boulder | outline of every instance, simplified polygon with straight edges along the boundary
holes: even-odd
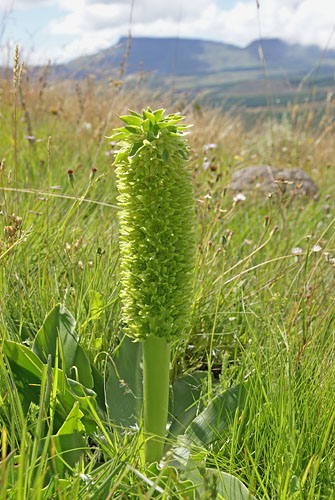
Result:
[[[294,190],[299,194],[304,194],[310,196],[315,195],[318,191],[318,187],[306,172],[299,168],[278,168],[267,165],[253,165],[235,171],[232,175],[230,185],[231,190],[235,192],[242,192],[251,191],[265,193],[272,193],[280,191],[287,192]]]

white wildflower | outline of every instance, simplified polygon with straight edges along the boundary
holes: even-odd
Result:
[[[321,251],[322,249],[322,247],[318,244],[317,244],[313,246],[312,251],[315,253],[317,253]]]
[[[301,255],[303,253],[303,249],[299,247],[294,247],[293,249],[292,247],[291,253],[296,256]]]
[[[205,144],[203,147],[203,151],[205,152],[211,149],[215,149],[217,148],[217,144],[213,143],[208,143],[210,144]]]
[[[244,201],[246,200],[246,196],[242,193],[238,193],[233,197],[233,201],[236,203],[240,201]]]

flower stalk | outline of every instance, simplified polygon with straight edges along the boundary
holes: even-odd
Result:
[[[145,456],[147,462],[159,461],[162,457],[167,423],[169,396],[170,344],[182,334],[188,321],[191,299],[195,241],[194,234],[194,208],[191,175],[188,165],[188,148],[184,137],[187,126],[179,124],[183,117],[176,113],[164,117],[164,109],[153,111],[149,108],[141,114],[131,111],[129,115],[119,117],[126,125],[116,130],[111,139],[119,141],[119,150],[115,160],[117,180],[120,227],[121,280],[122,288],[121,294],[123,313],[127,334],[143,344],[143,377]]]
[[[150,463],[160,460],[163,454],[164,442],[168,415],[169,393],[170,350],[170,344],[163,338],[149,335],[143,343],[143,385],[144,407],[144,433],[147,438],[144,444],[145,457],[147,462]]]

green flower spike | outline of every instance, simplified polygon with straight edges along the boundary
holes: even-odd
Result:
[[[143,376],[145,455],[147,462],[159,461],[162,457],[168,414],[170,347],[171,342],[182,334],[188,321],[191,301],[195,243],[194,230],[194,206],[191,176],[188,166],[188,148],[184,137],[187,126],[177,124],[184,118],[177,113],[164,117],[164,108],[153,112],[149,107],[141,115],[130,110],[130,115],[119,117],[127,125],[117,130],[111,138],[119,141],[120,149],[115,160],[120,211],[120,241],[123,318],[127,326],[127,334],[143,342]]]

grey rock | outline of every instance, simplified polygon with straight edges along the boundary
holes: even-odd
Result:
[[[267,165],[253,165],[235,171],[232,175],[230,185],[231,190],[235,192],[257,191],[262,193],[287,192],[294,190],[299,194],[304,194],[310,196],[315,195],[318,191],[318,187],[306,172],[299,168],[278,168]]]

